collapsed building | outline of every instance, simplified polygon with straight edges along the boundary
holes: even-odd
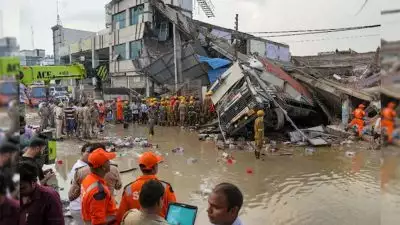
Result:
[[[102,67],[100,77],[104,87],[133,89],[137,93],[144,95],[178,94],[203,96],[208,86],[214,93],[212,99],[215,105],[219,119],[216,123],[218,128],[228,135],[251,134],[251,123],[255,118],[255,109],[264,109],[266,113],[266,125],[273,130],[282,130],[288,122],[293,126],[304,123],[306,125],[337,123],[337,117],[345,123],[341,115],[342,104],[354,105],[359,102],[371,102],[376,99],[373,93],[358,88],[376,86],[379,82],[377,55],[357,56],[365,61],[363,65],[313,66],[310,60],[292,57],[288,45],[263,39],[241,32],[194,20],[191,18],[192,0],[183,1],[141,0],[136,1],[112,0],[106,7],[106,18],[107,29],[78,42],[61,46],[60,51],[69,54],[70,63],[75,59],[91,59],[93,69]],[[351,51],[347,57],[354,58],[355,52]],[[318,57],[330,57],[325,54]]]

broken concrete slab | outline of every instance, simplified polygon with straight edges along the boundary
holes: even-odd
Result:
[[[352,134],[353,133],[344,130],[341,126],[337,125],[330,125],[326,126],[326,129],[328,133],[341,137],[345,138],[351,136]]]
[[[308,140],[311,145],[314,146],[324,146],[329,145],[329,143],[323,139],[321,138],[311,138]]]

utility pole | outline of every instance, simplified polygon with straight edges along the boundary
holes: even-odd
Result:
[[[235,43],[235,47],[234,45],[235,49],[235,53],[236,61],[238,60],[238,39],[236,37]],[[240,15],[236,14],[235,19],[235,30],[238,31],[238,20],[239,16]]]
[[[238,31],[238,19],[239,15],[237,14],[236,13],[235,20],[235,30]]]
[[[178,68],[177,63],[178,65],[177,58],[177,43],[176,26],[174,22],[173,24],[173,33],[174,49],[174,58],[175,72],[174,70],[175,74],[175,96],[178,91]]]

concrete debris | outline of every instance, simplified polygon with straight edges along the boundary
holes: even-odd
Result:
[[[123,138],[113,137],[103,137],[103,140],[107,142],[109,145],[111,144],[116,147],[120,148],[137,147],[142,147],[146,148],[151,147],[155,148],[159,147],[156,145],[152,145],[150,142],[149,144],[146,138],[139,138],[137,137],[135,138],[131,136],[128,136]]]
[[[172,149],[172,152],[176,154],[183,154],[184,153],[184,149],[181,147],[177,147],[179,148]]]
[[[194,158],[191,157],[187,159],[187,164],[190,165],[197,163],[198,160]]]
[[[355,152],[351,151],[346,151],[345,153],[346,157],[350,157],[351,158],[355,156],[357,154]]]

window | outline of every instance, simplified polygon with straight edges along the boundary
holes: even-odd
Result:
[[[130,42],[130,59],[135,59],[139,57],[143,46],[142,45],[142,40],[137,40],[139,41],[134,41]]]
[[[141,20],[140,19],[141,15],[143,15],[144,10],[144,6],[143,4],[134,7],[130,9],[130,25],[134,25],[139,23],[143,21]]]
[[[125,44],[115,45],[114,48],[115,56],[119,55],[119,59],[126,59],[126,44],[124,43]]]
[[[118,22],[119,29],[121,29],[125,27],[126,15],[124,10],[123,12],[121,12],[112,16],[112,21],[114,29],[116,28]]]

